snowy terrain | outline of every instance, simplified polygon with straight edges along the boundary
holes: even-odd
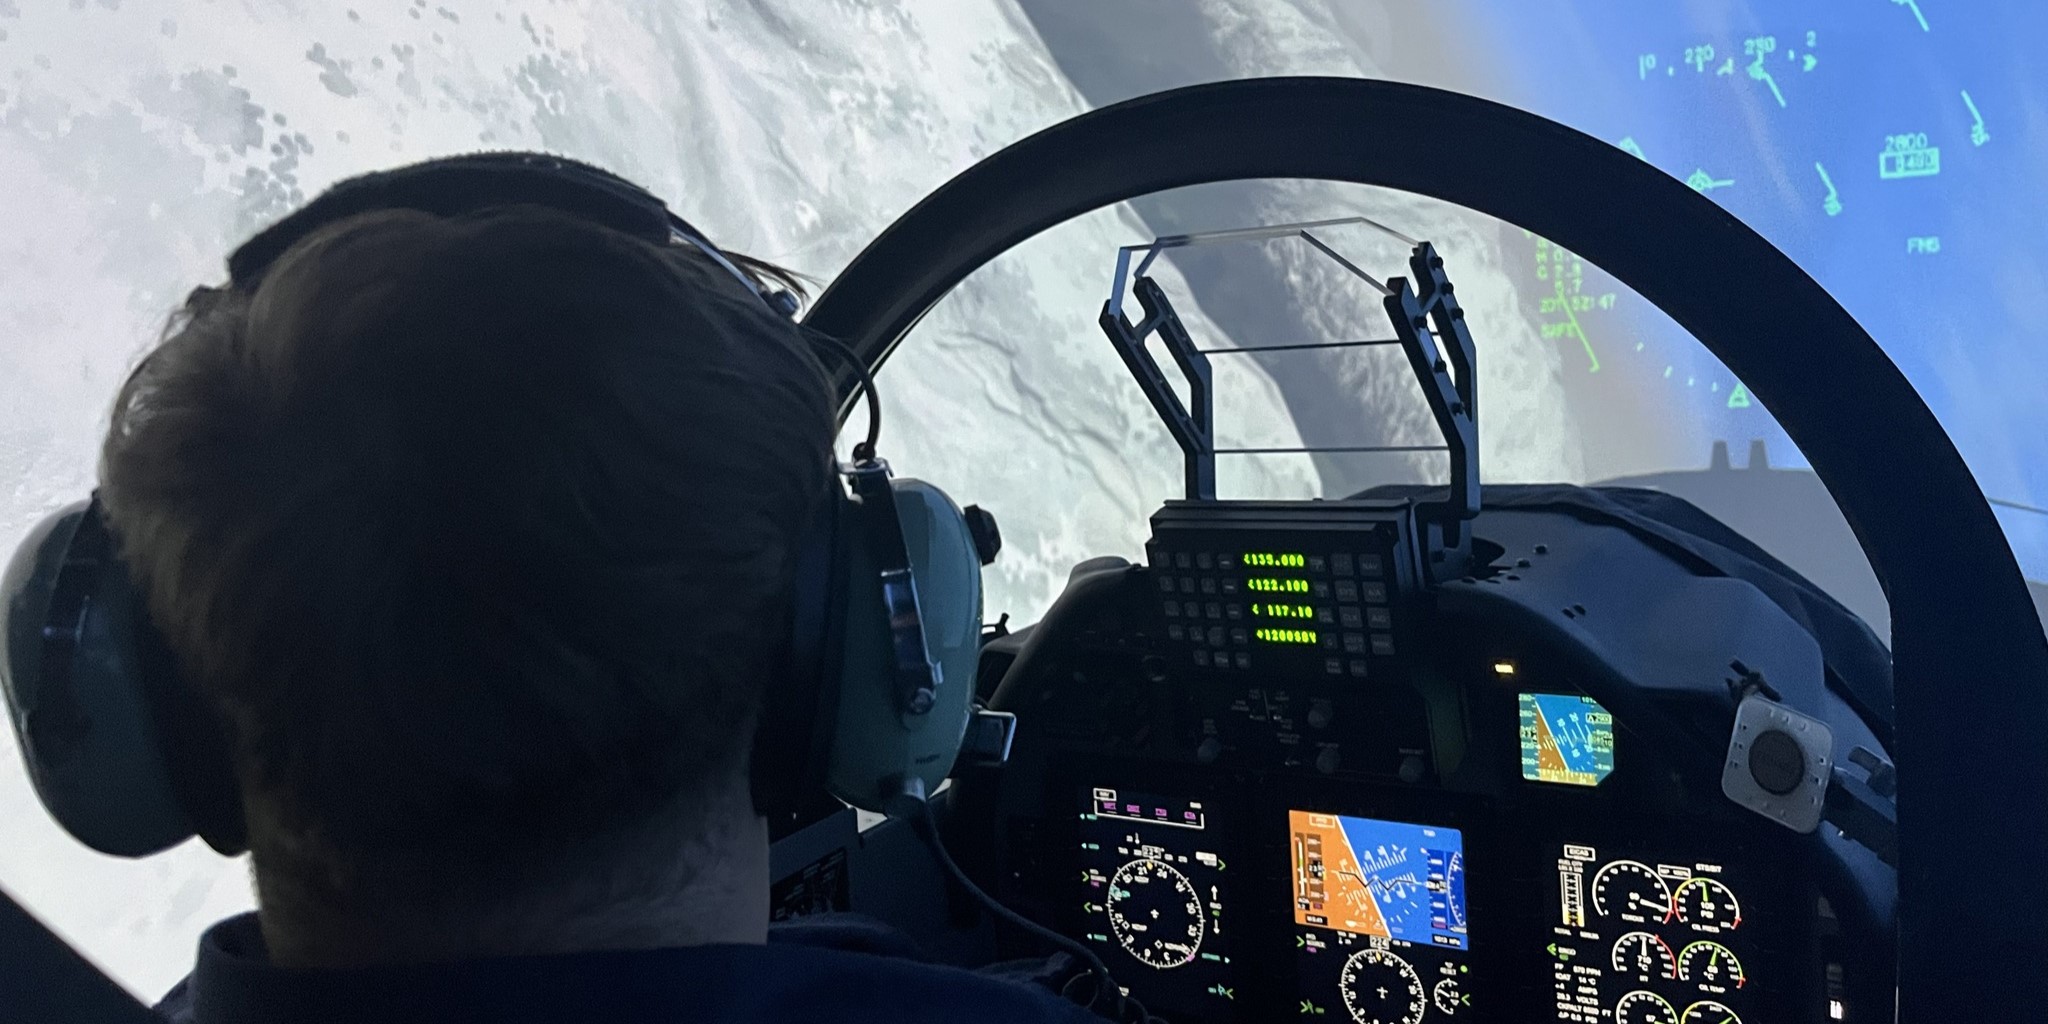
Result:
[[[1094,107],[1202,81],[1282,74],[1397,79],[1484,95],[1499,89],[1439,5],[1298,0],[1139,0],[1111,4],[1053,0],[1017,0],[1063,70]],[[1237,182],[1158,195],[1131,203],[1155,233],[1362,215],[1437,245],[1458,288],[1479,352],[1483,468],[1488,480],[1585,480],[1578,428],[1565,401],[1556,348],[1543,340],[1505,266],[1501,223],[1476,213],[1406,194],[1324,182]],[[1376,302],[1334,264],[1303,244],[1274,243],[1260,262],[1237,251],[1191,250],[1180,265],[1221,326],[1244,345],[1387,336]],[[1316,445],[1407,445],[1437,441],[1419,392],[1393,348],[1264,356],[1261,365],[1277,382],[1306,438]],[[1327,495],[1338,496],[1390,479],[1442,480],[1441,456],[1324,456],[1316,462]],[[1377,276],[1406,275],[1407,245],[1377,232],[1349,228],[1327,235],[1340,252]],[[1347,125],[1304,125],[1304,130],[1339,132],[1362,129]]]
[[[43,513],[90,490],[97,439],[112,392],[187,288],[219,279],[231,244],[341,176],[429,156],[485,148],[544,148],[603,163],[660,191],[721,243],[828,280],[881,228],[946,178],[1010,141],[1104,101],[1072,80],[1024,8],[998,0],[640,2],[415,0],[357,7],[229,0],[0,0],[0,551]],[[1000,514],[1009,547],[991,579],[990,612],[1035,618],[1078,558],[1137,551],[1148,512],[1178,484],[1172,448],[1094,325],[1116,247],[1162,232],[1160,207],[1106,210],[1042,236],[979,274],[921,325],[883,373],[887,451],[901,471],[935,480]],[[199,930],[251,903],[244,869],[193,844],[141,863],[98,858],[64,837],[37,807],[10,749],[0,752],[0,882],[138,993],[153,998],[185,972]],[[1436,241],[1452,257],[1481,345],[1493,420],[1516,425],[1485,437],[1490,469],[1515,477],[1578,478],[1553,357],[1520,315],[1488,221],[1409,200],[1293,185],[1180,208],[1186,230],[1367,212]],[[1406,378],[1339,361],[1274,382],[1272,366],[1223,365],[1219,416],[1234,444],[1295,445],[1295,419],[1359,424],[1347,442],[1416,438],[1423,409]],[[1185,5],[1219,61],[1210,77],[1282,72],[1376,75],[1373,0],[1213,0]],[[1359,483],[1358,471],[1278,458],[1224,463],[1224,493],[1297,498]],[[1240,253],[1276,291],[1271,308],[1298,307],[1331,283],[1299,248]],[[1245,317],[1201,305],[1212,265],[1159,275],[1199,336],[1241,335]],[[1262,322],[1303,337],[1348,334],[1353,325],[1317,311]],[[1361,235],[1352,256],[1391,269],[1404,253]]]

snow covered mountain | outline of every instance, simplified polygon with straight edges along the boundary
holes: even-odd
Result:
[[[8,549],[39,515],[90,490],[97,439],[114,389],[188,288],[222,278],[222,257],[235,242],[342,176],[430,156],[486,148],[541,148],[596,161],[653,187],[722,244],[828,280],[879,230],[943,180],[1005,144],[1099,103],[1046,44],[1039,3],[968,0],[598,3],[591,0],[432,0],[347,6],[210,0],[98,0],[97,4],[0,1],[0,393],[0,548]],[[1116,248],[1165,231],[1162,205],[1102,211],[1047,233],[980,273],[921,325],[882,374],[887,450],[900,471],[929,478],[1001,515],[1009,547],[990,579],[990,612],[1035,618],[1077,559],[1138,551],[1148,513],[1178,485],[1172,446],[1094,325]],[[242,867],[193,844],[140,863],[96,857],[63,836],[34,802],[11,749],[0,753],[0,882],[138,993],[153,998],[186,971],[197,932],[251,902]],[[1460,257],[1460,290],[1485,349],[1491,410],[1524,424],[1485,439],[1491,465],[1515,476],[1577,477],[1566,442],[1531,448],[1549,429],[1570,430],[1555,392],[1556,364],[1518,313],[1487,222],[1403,198],[1377,197],[1372,212]],[[1407,379],[1342,362],[1288,371],[1250,363],[1222,368],[1219,415],[1235,444],[1298,445],[1296,422],[1358,422],[1369,437],[1411,438],[1423,408]],[[1216,1],[1185,5],[1227,76],[1280,72],[1375,73],[1356,13],[1380,2]],[[1328,285],[1298,251],[1237,252],[1280,296],[1249,312],[1202,303],[1217,266],[1185,262],[1159,275],[1199,336],[1239,336],[1253,321]],[[1361,201],[1318,185],[1292,185],[1179,208],[1176,230],[1339,215]],[[1360,482],[1354,470],[1279,458],[1225,461],[1224,493],[1300,498]],[[1342,333],[1350,326],[1313,312],[1260,322],[1305,336]],[[1406,254],[1365,239],[1359,257],[1393,267]]]

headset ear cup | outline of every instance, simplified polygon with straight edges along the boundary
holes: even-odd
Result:
[[[0,586],[6,600],[5,694],[32,785],[51,816],[79,841],[103,853],[134,858],[154,853],[191,837],[197,830],[180,791],[146,679],[153,673],[171,673],[168,665],[149,667],[146,659],[161,652],[144,641],[152,629],[93,503],[79,502],[58,512],[36,528],[15,555]]]
[[[941,489],[916,479],[890,480],[890,510],[853,506],[850,516],[862,519],[878,515],[893,520],[913,583],[924,642],[924,656],[938,684],[931,708],[921,715],[906,711],[894,666],[890,617],[879,576],[895,556],[877,550],[872,528],[849,528],[843,533],[845,547],[843,668],[831,684],[838,692],[827,781],[834,796],[864,810],[888,813],[906,781],[918,782],[929,793],[947,776],[956,758],[970,717],[979,657],[982,610],[981,563],[963,512]]]

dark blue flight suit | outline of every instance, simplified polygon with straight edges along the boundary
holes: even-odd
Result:
[[[156,1009],[178,1024],[453,1024],[470,1021],[494,1024],[734,1024],[760,1022],[1026,1024],[1101,1024],[1104,1020],[1059,997],[1053,988],[1069,971],[1066,956],[976,971],[923,962],[906,937],[862,918],[836,915],[777,924],[766,945],[717,945],[656,950],[595,952],[341,970],[295,970],[270,966],[254,913],[223,920],[204,934],[195,971],[169,993]]]

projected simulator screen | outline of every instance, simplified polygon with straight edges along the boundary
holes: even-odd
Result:
[[[1521,765],[1523,778],[1534,781],[1581,786],[1596,786],[1611,774],[1615,767],[1613,717],[1592,698],[1578,695],[1520,693],[1519,698]]]
[[[1289,811],[1300,1010],[1304,1016],[1332,1015],[1366,1024],[1410,1024],[1449,1019],[1470,1005],[1464,954],[1469,947],[1462,833],[1455,829],[1297,810]]]
[[[1150,1009],[1202,1012],[1227,1004],[1235,996],[1225,911],[1227,863],[1219,851],[1221,835],[1204,801],[1093,786],[1083,791],[1079,833],[1080,903],[1085,936],[1123,984],[1142,983]]]
[[[2026,226],[2042,222],[2040,176],[2048,141],[2039,119],[2040,77],[2026,72],[2048,23],[2048,6],[2016,0],[1791,0],[1628,5],[1628,10],[1582,0],[1454,0],[1453,15],[1472,27],[1500,100],[1577,127],[1687,184],[1772,240],[1865,324],[1942,420],[1991,498],[2028,577],[2048,581],[2048,450],[2048,406],[2028,400],[2028,385],[2048,372],[2039,294],[2007,284],[1953,310],[1923,297],[2039,271],[2039,249]],[[1515,231],[1504,264],[1561,372],[1564,394],[1584,430],[1588,480],[1634,475],[1641,464],[1691,472],[1707,468],[1710,442],[1726,441],[1735,454],[1731,473],[1701,473],[1675,490],[1759,541],[1840,597],[1868,594],[1858,613],[1886,628],[1875,582],[1809,552],[1813,530],[1793,500],[1741,476],[1750,441],[1765,442],[1769,470],[1799,469],[1803,460],[1744,382],[1599,268],[1542,238]],[[1963,351],[1950,338],[1995,339]]]

